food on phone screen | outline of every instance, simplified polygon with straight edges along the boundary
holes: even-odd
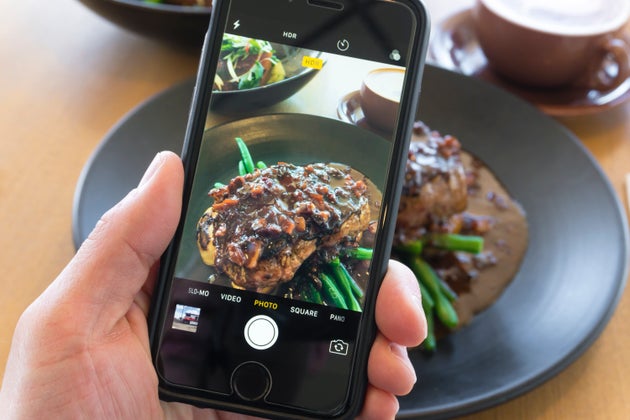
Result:
[[[461,143],[453,136],[443,136],[419,122],[414,125],[414,132],[409,151],[405,178],[396,227],[393,255],[408,265],[416,275],[422,291],[423,305],[430,329],[429,334],[423,345],[426,350],[436,349],[436,338],[467,324],[473,316],[493,303],[515,275],[526,250],[528,234],[524,210],[511,197],[491,171],[480,161],[461,149]]]
[[[283,65],[270,42],[266,41],[225,34],[222,42],[221,51],[213,86],[214,91],[226,91],[241,90],[268,85],[285,79],[286,73]]]
[[[247,289],[266,289],[291,280],[302,263],[319,248],[335,248],[344,242],[354,242],[368,226],[370,218],[366,184],[361,180],[355,180],[346,172],[332,166],[320,163],[303,166],[281,163],[256,172],[232,179],[229,184],[209,192],[215,201],[200,220],[199,241],[204,262],[209,265],[214,265],[229,276],[235,284]]]
[[[357,283],[357,276],[365,280],[372,254],[371,248],[375,229],[374,219],[378,213],[376,206],[380,205],[380,192],[364,175],[346,165],[330,163],[314,163],[301,166],[283,162],[268,166],[262,162],[255,163],[243,141],[238,137],[236,141],[241,153],[239,174],[225,185],[219,184],[208,193],[215,201],[201,217],[197,226],[197,243],[203,262],[229,278],[233,287],[267,293],[279,290],[283,296],[359,311],[364,288]],[[280,290],[285,283],[294,283]]]

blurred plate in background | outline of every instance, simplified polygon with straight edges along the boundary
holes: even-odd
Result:
[[[137,33],[171,43],[194,46],[201,46],[210,20],[211,9],[207,7],[174,5],[168,4],[148,3],[141,0],[78,0],[96,13],[122,27]]]

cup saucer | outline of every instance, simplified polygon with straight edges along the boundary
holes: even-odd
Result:
[[[512,83],[502,78],[492,71],[480,47],[475,33],[471,9],[466,9],[446,18],[436,26],[429,49],[428,62],[453,71],[478,78],[499,86],[530,102],[549,115],[557,117],[567,117],[593,114],[618,105],[630,99],[630,74],[618,85],[608,90],[603,91],[584,88],[536,89],[523,87]]]
[[[365,115],[361,106],[361,99],[359,90],[355,90],[344,95],[338,102],[337,111],[338,118],[342,121],[353,124],[365,129],[369,130],[386,138],[390,138],[391,134],[376,127],[370,124],[365,116]]]

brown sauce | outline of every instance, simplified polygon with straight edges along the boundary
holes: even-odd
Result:
[[[494,258],[494,264],[489,264],[482,268],[478,269],[470,281],[468,291],[460,294],[454,305],[460,319],[460,327],[464,326],[471,321],[474,315],[485,309],[495,302],[517,273],[526,251],[528,242],[528,228],[525,213],[521,206],[510,197],[509,193],[488,167],[466,152],[462,152],[462,161],[467,171],[474,171],[477,177],[476,188],[469,192],[467,212],[475,215],[488,216],[494,219],[494,226],[484,234],[484,254]]]

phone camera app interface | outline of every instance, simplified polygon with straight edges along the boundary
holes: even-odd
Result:
[[[280,33],[272,35],[267,24],[259,27],[251,15],[238,14],[228,18],[214,77],[206,88],[212,91],[206,124],[188,206],[170,294],[172,328],[164,334],[160,352],[164,377],[173,383],[239,398],[243,371],[262,372],[261,391],[253,393],[266,403],[288,405],[329,411],[343,403],[370,276],[373,251],[376,244],[384,190],[404,76],[404,45],[385,46],[379,54],[360,56],[361,43],[340,32],[307,45],[300,45],[300,31],[290,31],[292,43]],[[195,316],[195,334],[188,333],[194,325],[184,323],[189,312]]]
[[[392,115],[369,119],[368,92],[380,92],[396,105],[405,73],[402,67],[239,35],[225,33],[212,89],[213,94],[187,221],[187,241],[179,255],[177,277],[200,281],[219,286],[361,313],[377,230],[396,107]],[[309,306],[292,307],[290,314],[313,315],[318,312]],[[395,49],[396,60],[401,54]]]

